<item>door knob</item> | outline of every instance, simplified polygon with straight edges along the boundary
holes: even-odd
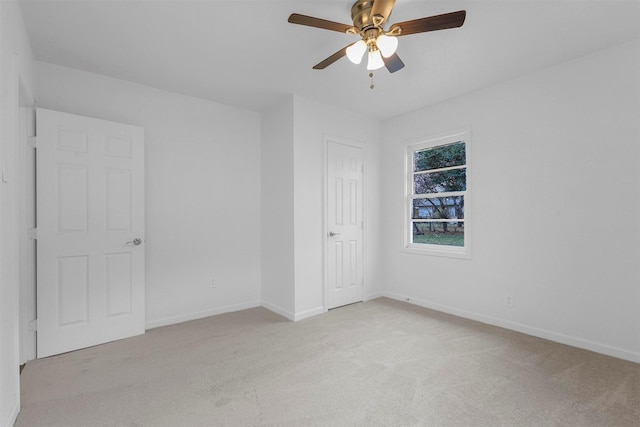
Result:
[[[336,233],[332,231],[331,231],[328,233],[329,237],[333,237],[342,234],[340,233]]]
[[[138,246],[142,243],[142,239],[138,238],[136,238],[132,241],[126,242],[125,246],[132,246],[130,245]]]

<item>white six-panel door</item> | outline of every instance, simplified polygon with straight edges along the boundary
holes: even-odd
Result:
[[[40,358],[144,333],[145,326],[144,249],[144,130],[138,127],[43,109],[37,109],[37,305],[37,354]]]
[[[327,145],[327,182],[326,192],[327,240],[326,261],[327,305],[329,309],[363,300],[363,274],[364,268],[363,221],[364,198],[363,189],[363,148],[328,140]]]

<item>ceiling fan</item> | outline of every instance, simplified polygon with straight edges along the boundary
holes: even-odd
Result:
[[[352,25],[343,24],[327,20],[294,13],[289,16],[288,22],[297,24],[346,33],[352,35],[359,35],[362,39],[343,48],[314,66],[313,69],[324,69],[346,55],[353,63],[358,64],[362,61],[364,53],[368,51],[367,70],[375,70],[385,66],[392,73],[404,68],[404,64],[395,52],[398,44],[397,37],[426,32],[459,27],[463,25],[466,15],[465,10],[401,22],[393,24],[385,31],[383,27],[387,22],[394,6],[396,0],[357,0],[351,8]]]

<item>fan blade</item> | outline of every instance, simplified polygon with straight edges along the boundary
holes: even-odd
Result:
[[[313,67],[313,69],[319,70],[327,67],[346,55],[346,51],[348,47],[349,47],[354,43],[352,43],[330,56]]]
[[[309,16],[293,13],[288,17],[288,22],[291,23],[313,27],[317,28],[330,30],[345,33],[348,29],[352,28],[352,26]]]
[[[402,31],[399,35],[402,36],[413,34],[459,27],[463,25],[466,15],[465,9],[460,11],[445,14],[422,18],[393,24],[390,28],[389,32],[392,32],[396,27],[400,27]]]
[[[390,73],[393,73],[403,68],[405,65],[403,62],[395,52],[394,54],[387,58],[383,58],[383,60],[387,69],[388,69]]]
[[[384,19],[380,25],[381,25],[388,20],[394,6],[396,0],[374,0],[371,10],[371,20],[373,20],[373,16],[378,15],[382,16]]]

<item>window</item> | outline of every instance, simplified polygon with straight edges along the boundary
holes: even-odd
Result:
[[[405,240],[405,249],[411,252],[427,253],[460,257],[470,257],[469,232],[469,213],[468,132],[463,132],[407,146],[407,194]]]

